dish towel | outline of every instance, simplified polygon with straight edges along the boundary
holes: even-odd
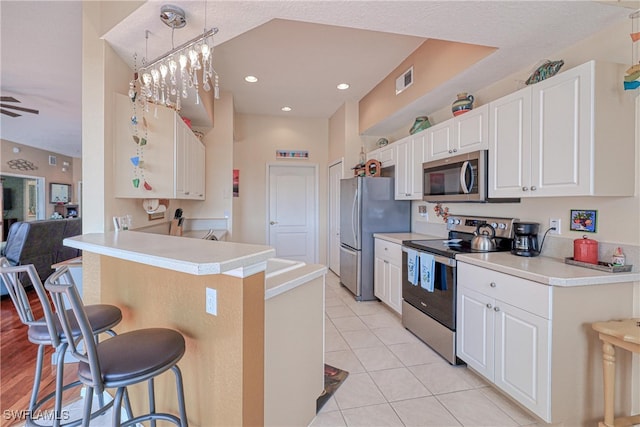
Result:
[[[426,253],[420,253],[420,258],[419,262],[420,266],[419,270],[420,272],[420,279],[421,287],[429,292],[434,292],[434,281],[435,263],[435,259],[433,255]]]
[[[418,285],[419,269],[419,264],[418,255],[417,251],[408,248],[407,253],[407,270],[408,278],[409,282],[413,285]]]

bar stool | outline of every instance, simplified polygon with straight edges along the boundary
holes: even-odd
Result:
[[[598,332],[600,340],[603,342],[603,375],[604,397],[604,420],[599,423],[599,427],[610,427],[631,426],[636,424],[640,424],[640,414],[631,416],[614,418],[615,390],[615,346],[633,353],[640,353],[640,318],[635,319],[628,319],[620,321],[613,321],[597,322],[592,324],[592,328]]]
[[[32,419],[39,409],[48,401],[54,397],[55,407],[54,426],[67,425],[65,426],[78,425],[78,420],[73,420],[60,424],[62,405],[62,397],[64,390],[82,384],[78,380],[64,386],[64,359],[68,345],[68,335],[63,331],[59,322],[53,313],[47,294],[34,266],[30,265],[11,266],[7,258],[3,257],[0,260],[0,276],[4,282],[22,323],[28,326],[28,340],[38,346],[34,380],[29,406],[29,410],[26,419],[27,425],[39,425]],[[111,329],[122,320],[122,314],[120,309],[112,305],[104,305],[100,304],[87,306],[87,312],[91,328],[92,335],[96,341],[99,334],[106,333],[112,336],[117,334]],[[55,350],[57,355],[56,364],[56,387],[54,392],[49,394],[38,402],[38,396],[40,387],[45,348],[50,344]],[[38,297],[43,313],[43,318],[35,319],[34,310],[30,302],[23,284],[19,279],[21,274],[26,274],[30,280]],[[80,337],[79,326],[75,323],[70,330],[71,337]]]
[[[98,343],[94,342],[87,314],[67,266],[65,266],[52,274],[45,282],[45,287],[51,295],[57,316],[65,333],[71,333],[74,321],[80,328],[84,342],[84,349],[79,349],[74,340],[69,343],[73,355],[80,360],[78,367],[79,380],[88,388],[85,398],[83,425],[88,427],[91,418],[113,408],[113,426],[127,426],[146,421],[151,421],[151,425],[155,426],[155,420],[165,420],[183,427],[188,425],[185,406],[181,371],[177,365],[185,352],[185,341],[183,336],[175,330],[162,328],[152,328],[123,333]],[[155,401],[154,378],[170,369],[174,372],[180,417],[167,413],[156,412]],[[148,382],[149,406],[149,413],[133,417],[126,387],[144,381]],[[106,405],[101,398],[106,388],[117,388],[114,399]],[[95,390],[99,399],[99,408],[92,413],[93,395]],[[120,424],[121,408],[123,403],[129,420]],[[65,310],[66,305],[72,310]]]

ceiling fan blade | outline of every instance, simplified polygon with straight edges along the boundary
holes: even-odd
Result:
[[[20,107],[15,106],[6,104],[0,103],[0,107],[4,108],[8,108],[24,112],[35,114],[39,114],[39,112],[38,110]]]
[[[4,108],[0,108],[0,113],[7,115],[11,117],[18,117],[22,115],[3,109]]]
[[[16,102],[20,103],[20,101],[11,96],[0,96],[0,102]]]

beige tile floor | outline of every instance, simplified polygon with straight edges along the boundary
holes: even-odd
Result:
[[[326,327],[325,350],[325,363],[349,371],[348,378],[325,405],[312,423],[311,427],[366,426],[481,426],[496,427],[545,425],[506,398],[465,366],[452,366],[403,327],[399,316],[380,302],[356,302],[351,293],[339,284],[339,278],[330,271],[327,276],[325,322]]]

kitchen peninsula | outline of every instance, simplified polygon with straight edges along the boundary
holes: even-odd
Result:
[[[267,246],[184,238],[132,231],[88,234],[65,239],[64,245],[83,250],[83,298],[86,303],[106,303],[118,305],[123,310],[123,322],[115,329],[120,332],[148,327],[168,327],[179,331],[185,336],[187,351],[179,365],[183,373],[188,418],[191,425],[208,426],[276,425],[286,423],[309,423],[315,414],[315,401],[323,389],[323,360],[324,284],[325,266],[274,259],[275,250]],[[157,405],[177,413],[177,408],[172,375],[165,374],[157,380]],[[139,385],[131,389],[133,409],[146,407],[145,385]],[[207,289],[215,290],[214,315],[205,312]],[[290,408],[299,408],[296,415]]]

